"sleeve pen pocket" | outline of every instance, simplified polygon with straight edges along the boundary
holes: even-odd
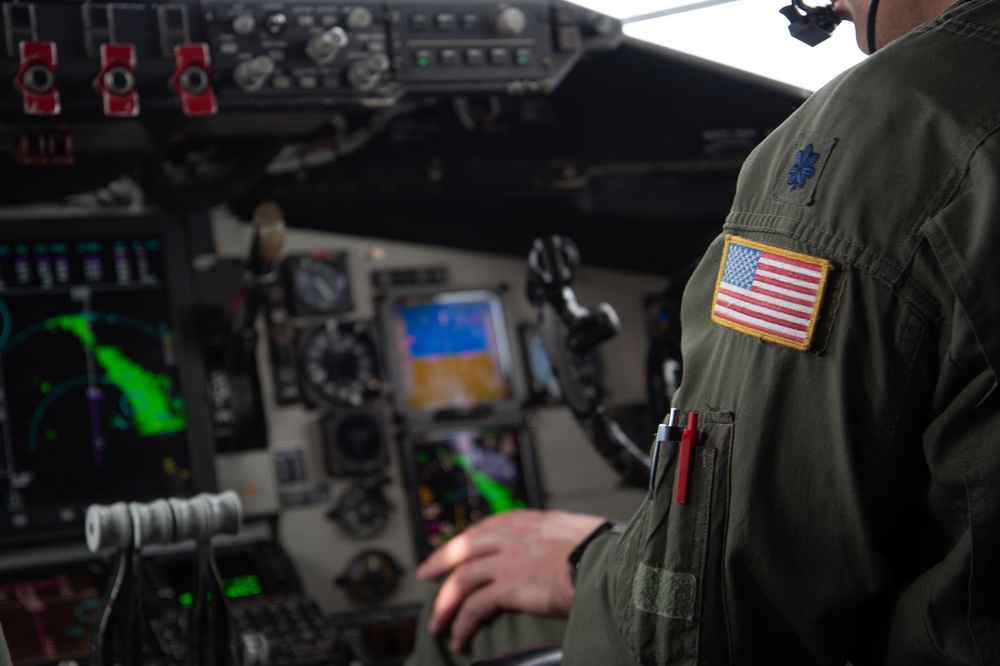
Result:
[[[619,621],[619,632],[640,664],[697,664],[702,631],[701,615],[705,604],[721,595],[721,563],[728,503],[729,463],[734,421],[730,412],[702,411],[687,413],[683,430],[671,419],[660,429],[651,458],[651,476],[647,498],[625,533],[617,549],[616,613]]]

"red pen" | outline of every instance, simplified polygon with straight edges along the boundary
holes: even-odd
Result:
[[[688,483],[690,472],[691,457],[693,449],[699,442],[699,434],[697,429],[698,413],[692,412],[688,414],[686,427],[681,436],[679,460],[678,465],[678,476],[676,488],[676,503],[685,504],[687,499]]]

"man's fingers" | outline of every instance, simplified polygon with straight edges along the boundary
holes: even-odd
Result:
[[[442,585],[434,601],[428,625],[429,631],[435,635],[445,631],[455,615],[464,604],[469,596],[492,581],[494,576],[494,563],[491,557],[467,563],[455,569]]]
[[[436,549],[418,568],[416,572],[417,576],[420,580],[429,581],[438,579],[454,569],[458,566],[473,559],[483,557],[495,551],[498,547],[497,539],[487,532],[483,532],[470,528]]]
[[[481,623],[492,617],[501,607],[499,596],[500,592],[496,586],[485,586],[474,592],[465,599],[451,625],[451,648],[457,652],[464,652],[470,644],[473,635]]]

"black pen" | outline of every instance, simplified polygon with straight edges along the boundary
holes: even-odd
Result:
[[[677,426],[678,414],[678,408],[671,408],[666,423],[661,423],[658,428],[650,464],[651,469],[649,481],[647,498],[652,499],[655,487],[655,479],[661,443],[664,441],[677,441],[680,437],[680,432]]]

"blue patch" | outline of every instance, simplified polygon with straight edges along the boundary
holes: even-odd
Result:
[[[810,144],[803,149],[798,151],[795,164],[789,170],[789,176],[787,183],[791,186],[790,191],[794,191],[797,188],[804,188],[808,179],[812,178],[815,174],[815,165],[820,155],[812,150],[814,145]]]
[[[761,251],[734,243],[730,244],[724,269],[722,281],[736,287],[749,290],[753,283],[756,273]]]

